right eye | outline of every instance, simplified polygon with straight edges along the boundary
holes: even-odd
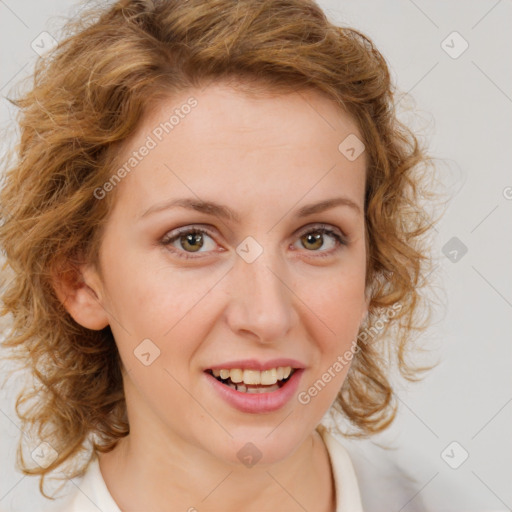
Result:
[[[205,245],[205,237],[206,237],[213,241],[212,237],[207,231],[202,228],[194,227],[188,227],[186,228],[170,232],[163,237],[160,243],[169,249],[173,253],[180,257],[189,259],[197,256],[189,256],[189,254],[209,251],[200,251]],[[212,249],[215,247],[215,243],[211,243]]]

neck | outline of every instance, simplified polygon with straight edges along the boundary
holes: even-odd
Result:
[[[221,461],[197,447],[167,439],[157,443],[153,436],[144,435],[131,428],[131,434],[120,441],[114,450],[106,454],[99,454],[100,469],[108,489],[121,510],[127,512],[138,510],[159,511],[187,511],[216,512],[221,508],[224,512],[273,510],[333,512],[335,508],[334,487],[328,453],[320,435],[315,431],[287,458],[277,463],[247,467],[241,464],[235,465]]]

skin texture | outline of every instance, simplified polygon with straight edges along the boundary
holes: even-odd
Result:
[[[126,158],[143,145],[148,135],[193,95],[199,103],[116,187],[116,202],[105,231],[99,258],[104,280],[91,265],[82,265],[83,285],[69,290],[62,282],[56,288],[72,317],[86,328],[100,329],[110,324],[121,355],[130,432],[111,453],[100,455],[100,467],[110,493],[123,511],[150,510],[246,511],[279,510],[328,512],[334,510],[334,492],[328,454],[315,428],[335,399],[350,366],[346,365],[308,405],[301,405],[295,395],[282,409],[266,414],[243,413],[226,404],[209,386],[203,370],[226,361],[252,358],[262,361],[283,357],[297,359],[306,368],[296,394],[306,390],[351,346],[367,308],[365,293],[364,154],[350,162],[337,148],[350,133],[362,138],[355,123],[329,100],[313,91],[254,98],[220,83],[199,90],[191,90],[163,101],[142,120],[139,129],[123,148]],[[139,218],[151,206],[183,196],[225,204],[240,215],[240,223],[178,207]],[[301,206],[341,196],[351,199],[361,212],[343,205],[299,219],[295,213]],[[166,248],[160,241],[179,227],[203,227],[210,232],[192,246],[201,248],[195,252],[182,236]],[[147,367],[133,354],[137,347],[147,337],[160,349],[160,356]],[[235,248],[250,235],[264,250],[252,264],[238,255]],[[349,245],[342,245],[325,233],[318,243],[302,234],[315,232],[320,222],[345,234]],[[263,454],[261,460],[251,468],[242,465],[236,454],[249,441]]]

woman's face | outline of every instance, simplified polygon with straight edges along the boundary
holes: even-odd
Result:
[[[107,323],[111,326],[124,367],[124,381],[131,437],[149,446],[182,446],[231,463],[247,462],[247,455],[262,464],[283,460],[307,439],[334,401],[350,366],[344,352],[351,349],[365,311],[365,157],[355,137],[362,139],[355,123],[325,98],[312,91],[255,99],[220,84],[174,96],[149,112],[119,159],[128,164],[115,182],[117,198],[105,231],[99,257],[104,279],[87,266],[86,282],[96,293]],[[287,382],[271,384],[289,372],[294,369]],[[266,387],[250,384],[262,379]]]

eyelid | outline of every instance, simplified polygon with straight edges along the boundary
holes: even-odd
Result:
[[[332,231],[339,235],[344,241],[348,242],[348,236],[339,228],[333,225],[324,223],[311,223],[298,230],[296,236],[301,236],[313,230],[317,230],[321,231],[323,230],[327,232]]]
[[[195,232],[204,233],[211,237],[217,236],[215,232],[218,232],[213,226],[201,224],[191,224],[185,226],[174,229],[167,231],[161,239],[163,241],[175,239],[182,235],[186,234],[190,232]]]

